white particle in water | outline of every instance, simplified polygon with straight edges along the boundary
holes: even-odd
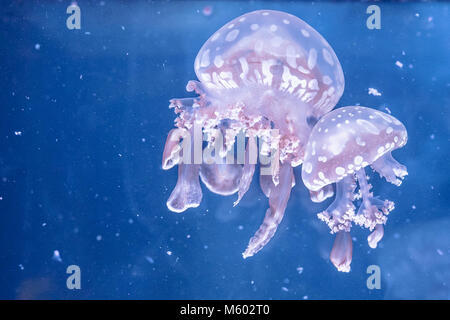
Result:
[[[60,262],[62,262],[62,257],[61,259],[60,252],[58,250],[54,250],[52,259],[55,261]]]
[[[368,94],[375,96],[380,96],[382,95],[377,89],[373,88],[368,88]]]

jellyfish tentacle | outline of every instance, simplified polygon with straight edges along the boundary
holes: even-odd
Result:
[[[180,163],[178,166],[178,181],[167,202],[167,206],[171,211],[179,213],[184,211],[189,208],[197,207],[200,205],[202,198],[202,192],[201,187],[199,181],[199,165],[193,164],[188,164]]]
[[[254,174],[255,169],[256,159],[253,159],[257,148],[255,138],[252,136],[250,136],[247,143],[245,155],[245,162],[242,171],[242,175],[239,183],[238,190],[238,199],[234,202],[233,206],[237,206],[249,188]]]
[[[333,187],[330,183],[330,185],[327,185],[317,191],[314,191],[310,190],[310,197],[313,202],[318,203],[322,202],[329,198],[334,196],[334,192]]]
[[[393,158],[392,154],[389,152],[378,159],[371,164],[372,168],[380,174],[380,176],[385,178],[389,182],[397,186],[400,186],[404,177],[408,174],[406,166],[401,164]]]
[[[352,204],[355,196],[354,191],[356,187],[355,179],[353,175],[348,175],[336,183],[336,195],[335,199],[327,209],[317,215],[319,219],[327,223],[332,233],[336,233],[340,231],[344,231],[349,232],[351,227],[351,223],[355,214],[355,206]]]
[[[330,254],[330,259],[333,264],[337,269],[338,271],[345,272],[349,272],[352,259],[352,251],[353,247],[350,232],[343,231],[339,231],[336,235],[333,247]]]
[[[374,231],[368,236],[368,243],[371,248],[374,249],[376,248],[379,241],[383,238],[384,234],[384,228],[382,224],[377,224],[375,227]]]
[[[290,164],[283,164],[280,169],[279,178],[279,183],[271,189],[269,196],[269,207],[266,212],[264,220],[262,224],[255,234],[250,240],[247,248],[243,254],[243,259],[252,256],[262,249],[270,240],[273,236],[284,215],[288,200],[289,200],[292,183],[293,170]]]
[[[180,128],[173,128],[169,133],[167,137],[163,153],[162,165],[162,169],[166,170],[170,169],[179,163],[181,158],[180,153],[181,149],[180,142],[182,138],[186,137],[186,131]]]
[[[203,98],[208,97],[208,100],[211,100],[213,98],[217,98],[217,95],[215,95],[213,90],[208,90],[204,84],[198,81],[194,80],[189,80],[186,86],[186,91],[189,92],[194,92],[196,93]]]
[[[174,98],[170,100],[170,103],[169,108],[175,108],[178,112],[182,111],[186,111],[193,112],[194,108],[198,107],[199,105],[199,98],[195,97],[196,98]]]
[[[191,130],[185,132],[182,143],[182,158],[179,158],[178,163],[178,177],[176,185],[166,203],[169,210],[179,213],[184,211],[190,208],[197,207],[200,205],[202,198],[202,192],[199,180],[199,175],[200,165],[195,163],[195,142],[194,144],[191,137],[195,137],[194,130],[192,127]]]
[[[270,175],[261,174],[261,166],[260,168],[260,180],[259,178],[260,187],[263,192],[267,198],[269,198],[272,190],[275,186],[272,179],[272,176]]]
[[[373,197],[373,193],[370,191],[372,186],[367,182],[364,167],[356,172],[357,179],[362,197],[362,203],[357,213],[354,218],[355,223],[368,229],[373,232],[369,235],[368,239],[369,247],[376,248],[377,244],[382,238],[384,234],[384,230],[381,226],[387,222],[387,216],[394,208],[394,202],[387,200],[383,201],[377,198]]]

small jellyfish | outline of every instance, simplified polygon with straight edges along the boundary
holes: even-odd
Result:
[[[332,48],[320,34],[301,19],[284,12],[268,10],[260,10],[245,14],[227,23],[210,37],[201,48],[194,62],[195,73],[200,81],[188,81],[186,91],[198,93],[198,97],[190,98],[172,99],[170,106],[176,112],[175,128],[169,133],[164,150],[162,168],[167,170],[178,164],[178,181],[167,202],[168,209],[177,213],[199,205],[203,196],[198,177],[210,191],[222,195],[238,194],[236,206],[249,188],[255,169],[255,162],[249,161],[257,147],[256,138],[259,142],[259,154],[275,159],[268,168],[269,174],[260,173],[260,185],[268,199],[269,206],[261,226],[250,240],[247,248],[243,254],[244,258],[252,256],[264,247],[273,236],[283,217],[294,181],[293,168],[302,163],[309,135],[317,119],[333,109],[342,95],[344,88],[344,75],[340,64]],[[246,143],[244,163],[237,163],[237,156],[231,155],[238,135],[243,132]],[[317,202],[329,196],[332,191],[316,194]],[[221,161],[205,162],[204,154]],[[231,163],[222,160],[231,159]]]
[[[382,112],[364,107],[355,106],[340,108],[328,113],[318,121],[311,133],[306,149],[304,161],[302,168],[302,179],[306,187],[316,194],[322,191],[326,194],[330,193],[329,189],[332,184],[336,184],[336,196],[334,202],[324,211],[318,214],[319,218],[327,223],[332,233],[336,233],[336,238],[329,258],[339,271],[349,272],[352,258],[352,240],[350,236],[350,230],[352,222],[372,231],[368,238],[368,243],[371,248],[376,248],[384,233],[383,225],[387,222],[387,216],[394,207],[394,203],[388,200],[381,200],[373,196],[364,168],[370,166],[389,182],[399,187],[407,173],[406,167],[398,163],[392,156],[392,151],[405,145],[407,141],[407,132],[403,124],[392,116]],[[356,214],[353,202],[361,197],[362,202]],[[359,191],[355,192],[358,182]]]

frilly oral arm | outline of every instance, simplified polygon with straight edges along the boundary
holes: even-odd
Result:
[[[387,216],[394,208],[394,203],[388,200],[383,201],[373,197],[373,195],[370,191],[371,185],[367,183],[367,180],[364,169],[360,169],[356,174],[358,179],[358,183],[360,187],[360,191],[362,195],[362,203],[357,213],[354,218],[355,223],[368,229],[373,232],[369,235],[368,240],[369,246],[372,248],[376,248],[378,242],[382,239],[384,232],[383,224],[385,224],[387,220]]]
[[[355,210],[355,206],[353,204],[354,196],[354,191],[356,187],[354,175],[348,175],[336,183],[336,198],[326,210],[318,214],[319,219],[327,223],[332,233],[336,233],[340,231],[348,231],[349,233]]]

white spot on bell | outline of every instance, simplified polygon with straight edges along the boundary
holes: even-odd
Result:
[[[249,70],[248,64],[246,58],[242,57],[238,59],[241,65],[242,70],[242,74],[241,72],[240,76],[242,79],[246,78],[247,75]]]
[[[206,73],[202,73],[201,76],[203,81],[208,82],[212,81],[211,80],[211,78],[210,74]]]
[[[308,74],[310,73],[310,71],[301,66],[298,66],[297,70],[301,72],[301,73]]]
[[[359,155],[355,157],[354,160],[355,165],[360,165],[363,161],[363,157]]]
[[[314,49],[310,49],[309,53],[308,58],[307,64],[309,69],[311,70],[315,67],[317,59],[317,51]]]
[[[322,82],[326,85],[330,85],[332,82],[331,78],[327,75],[325,75],[324,77],[323,75]]]
[[[223,66],[224,62],[224,61],[221,56],[222,55],[217,55],[214,59],[214,64],[217,68],[221,68]]]
[[[286,58],[287,62],[292,68],[296,68],[297,67],[296,58],[296,52],[294,47],[292,46],[288,46],[286,49]]]
[[[308,31],[304,29],[301,29],[301,31],[304,37],[309,37],[310,35]]]
[[[239,33],[239,30],[237,29],[233,29],[235,30],[230,31],[226,36],[225,40],[229,42],[234,41],[237,37]]]
[[[338,166],[335,170],[336,174],[341,175],[345,174],[345,170],[344,168],[339,166],[339,168]]]
[[[210,50],[208,48],[203,54],[201,58],[200,65],[201,67],[205,67],[209,66],[210,62],[209,55]]]
[[[311,79],[313,80],[310,80],[308,84],[308,88],[312,90],[319,90],[318,83],[319,82],[315,79]]]
[[[215,32],[217,33],[213,34],[212,38],[211,36],[211,41],[213,42],[217,40],[220,36],[221,34],[219,32]]]
[[[326,62],[332,66],[334,65],[334,62],[330,53],[327,49],[324,48],[322,51],[323,57]]]
[[[259,25],[257,24],[252,24],[250,27],[252,31],[256,31],[259,27]]]

